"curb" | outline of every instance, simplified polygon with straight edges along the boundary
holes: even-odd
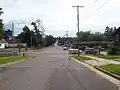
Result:
[[[111,76],[97,69],[93,66],[86,63],[80,61],[74,58],[71,58],[74,60],[82,65],[83,65],[89,69],[90,70],[94,72],[102,77],[115,84],[118,86],[120,85],[120,81],[118,79],[114,78]]]
[[[5,64],[1,64],[0,67],[5,67],[13,65],[23,61],[25,61],[25,59],[22,59],[22,60],[11,62]]]
[[[120,80],[120,76],[117,75],[105,70],[99,67],[95,66],[94,68],[95,68],[103,72],[104,73],[105,73],[119,80]]]

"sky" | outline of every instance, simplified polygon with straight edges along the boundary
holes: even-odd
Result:
[[[120,17],[119,19],[120,14],[119,9],[120,11],[120,0],[98,0],[97,1],[94,5],[93,3],[97,0],[4,0],[0,0],[0,7],[3,8],[4,13],[0,18],[2,18],[6,28],[10,28],[11,26],[11,22],[14,21],[15,25],[15,33],[16,35],[20,33],[21,32],[24,25],[28,25],[32,30],[32,26],[29,24],[33,21],[35,21],[38,19],[42,20],[45,29],[45,33],[48,34],[50,34],[54,36],[63,36],[65,35],[65,31],[69,31],[69,36],[76,36],[77,28],[77,9],[72,7],[73,6],[77,5],[81,5],[85,7],[79,9],[80,19],[80,32],[81,30],[84,31],[90,30],[93,32],[104,32],[106,26],[115,27],[113,26],[119,27],[120,21]],[[108,1],[107,5],[106,3],[102,8],[99,7],[102,5]],[[96,9],[100,8],[99,10]]]

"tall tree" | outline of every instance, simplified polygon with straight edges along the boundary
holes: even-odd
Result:
[[[40,32],[35,22],[32,22],[31,25],[33,25],[35,32],[35,36],[34,37],[35,41],[35,45],[38,46],[40,43],[42,46],[42,34],[40,34]]]
[[[81,31],[78,33],[77,34],[78,40],[81,41],[88,41],[88,36],[90,35],[90,31],[85,31],[87,32]]]
[[[30,46],[31,42],[31,32],[28,26],[24,26],[23,28],[23,32],[22,33],[18,35],[18,39],[19,38],[21,42],[26,43],[27,43],[27,46]]]
[[[114,31],[114,29],[107,26],[105,29],[105,33],[104,33],[108,40],[108,41],[112,41],[113,40],[113,36],[112,35]]]
[[[4,38],[3,37],[4,26],[2,22],[2,19],[0,19],[0,39]],[[0,8],[0,17],[2,13],[3,13],[2,8]]]
[[[46,43],[47,46],[54,44],[52,43],[55,43],[55,39],[52,35],[48,35],[45,37]]]
[[[0,39],[4,38],[3,37],[4,26],[1,20],[0,25]]]

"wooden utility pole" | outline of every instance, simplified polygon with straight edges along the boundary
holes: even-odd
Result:
[[[71,7],[76,7],[77,9],[77,21],[78,31],[78,35],[79,33],[79,8],[83,8],[85,6],[81,6],[77,5],[78,6],[73,6]],[[78,57],[79,55],[79,44],[78,46]]]
[[[81,6],[77,5],[78,6],[73,6],[71,7],[76,7],[77,9],[77,20],[78,32],[79,34],[79,8],[81,8],[85,6]]]

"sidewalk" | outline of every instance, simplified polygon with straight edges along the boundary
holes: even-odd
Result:
[[[98,66],[112,64],[120,64],[120,62],[116,61],[110,60],[105,59],[92,56],[85,56],[94,60],[91,60],[83,61],[93,66]]]

